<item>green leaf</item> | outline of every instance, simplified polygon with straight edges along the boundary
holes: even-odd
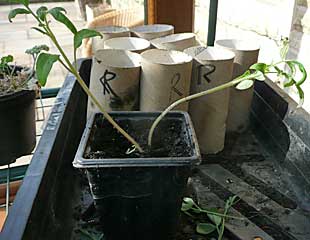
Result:
[[[38,57],[36,64],[36,73],[38,81],[39,82],[41,86],[45,86],[47,79],[48,76],[54,63],[59,59],[59,55],[50,54],[46,53],[41,53]]]
[[[48,8],[44,6],[41,6],[36,12],[38,17],[43,21],[44,21],[48,11]]]
[[[187,211],[191,209],[193,207],[194,203],[194,201],[190,198],[187,197],[183,198],[183,200],[181,210],[183,211]]]
[[[30,12],[26,9],[21,8],[18,8],[14,9],[9,12],[8,19],[11,23],[13,21],[11,20],[17,16],[17,15],[22,14],[29,14]]]
[[[259,81],[264,81],[265,80],[265,76],[263,72],[259,71],[258,70],[255,74],[255,76],[256,74],[255,79]]]
[[[86,38],[89,38],[99,36],[102,38],[102,34],[94,30],[88,29],[82,29],[75,34],[74,39],[74,47],[75,49],[79,48],[82,44],[82,40]]]
[[[237,79],[243,78],[249,76],[251,74],[250,70],[245,71],[242,75],[241,75],[236,78]]]
[[[66,13],[68,12],[63,8],[61,7],[56,7],[52,9],[56,10],[54,11],[58,11]]]
[[[10,3],[16,3],[21,4],[25,6],[28,6],[29,4],[29,0],[9,0]]]
[[[300,100],[298,105],[297,108],[302,107],[302,106],[304,102],[304,92],[300,86],[299,85],[295,85],[297,89],[299,96]]]
[[[254,70],[264,73],[264,74],[268,72],[268,70],[269,66],[267,64],[263,63],[257,63],[255,64],[254,64],[251,66],[250,67],[251,70]]]
[[[295,64],[290,61],[286,61],[286,63],[290,69],[291,73],[291,75],[295,75],[296,73],[296,69]]]
[[[253,86],[254,82],[255,81],[247,79],[245,80],[244,80],[237,85],[236,88],[236,89],[241,90],[245,90],[251,88]]]
[[[222,222],[222,217],[212,214],[207,214],[207,215],[211,221],[215,223],[216,226],[219,226]],[[217,213],[216,211],[213,212]]]
[[[208,223],[198,223],[196,227],[196,229],[197,233],[205,235],[209,234],[215,231],[216,230],[216,226],[212,224]]]
[[[55,8],[49,10],[48,13],[50,13],[54,18],[57,21],[64,24],[73,34],[76,34],[77,32],[77,30],[73,23],[61,12],[65,11],[64,9],[59,7],[55,7]]]
[[[13,62],[14,59],[12,55],[8,55],[1,58],[1,64],[7,64],[11,62]]]
[[[44,45],[37,45],[30,49],[28,49],[24,52],[31,55],[38,54],[42,51],[49,51],[49,47],[47,45],[43,44]]]
[[[302,63],[299,62],[295,60],[290,60],[292,61],[287,61],[298,66],[299,70],[300,71],[302,75],[301,79],[296,82],[296,85],[299,86],[303,84],[307,78],[307,72],[305,68]]]
[[[288,80],[289,81],[284,83],[284,87],[290,87],[296,84],[296,80],[295,82],[294,78],[290,77],[289,76]]]
[[[47,33],[39,28],[35,27],[31,27],[31,29],[33,29],[45,35],[47,34]]]

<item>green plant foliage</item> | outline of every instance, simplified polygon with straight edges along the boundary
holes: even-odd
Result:
[[[8,19],[11,23],[13,18],[14,19],[17,15],[22,14],[31,14],[29,13],[31,12],[26,9],[21,8],[18,8],[14,9],[9,12]]]
[[[31,27],[31,29],[33,29],[41,33],[42,34],[47,35],[47,33],[39,28],[35,27]]]
[[[196,217],[189,212],[192,212],[198,214],[205,213],[211,222],[201,222],[197,223],[196,228],[196,232],[203,235],[207,235],[214,232],[215,231],[217,231],[218,235],[218,240],[222,240],[223,235],[225,228],[225,222],[226,218],[232,218],[242,220],[244,220],[237,217],[232,216],[228,215],[228,213],[230,209],[237,201],[237,196],[232,196],[227,199],[225,203],[225,207],[223,213],[219,211],[216,209],[203,209],[190,198],[184,198],[181,210],[183,212],[190,217],[192,218]]]
[[[289,40],[286,36],[285,38],[282,38],[280,44],[280,56],[282,60],[285,60],[286,57],[289,49]]]
[[[82,44],[82,40],[86,38],[89,38],[99,36],[102,38],[102,34],[94,30],[88,29],[83,29],[79,31],[74,35],[74,47],[75,49],[79,48]]]
[[[220,225],[222,221],[222,217],[212,214],[207,214],[208,218],[217,226],[221,226]],[[217,212],[216,209],[212,209],[212,211]]]
[[[76,34],[77,32],[77,30],[73,23],[61,12],[65,12],[65,9],[58,7],[56,7],[49,10],[48,13],[52,15],[56,21],[57,21],[64,24],[73,34]]]
[[[269,66],[267,64],[263,63],[257,63],[255,64],[254,64],[251,66],[250,67],[251,70],[254,70],[262,72],[264,74],[266,74],[269,70]]]
[[[236,89],[241,90],[245,90],[251,88],[253,86],[254,82],[253,80],[248,79],[246,80],[245,80],[239,83],[236,87]]]
[[[41,6],[36,12],[37,15],[40,20],[44,21],[46,17],[48,10],[48,8],[44,6]]]
[[[22,3],[34,18],[37,22],[38,26],[33,28],[35,30],[47,36],[55,46],[59,53],[59,55],[54,55],[45,53],[41,53],[38,57],[35,68],[37,76],[39,82],[43,87],[46,83],[47,77],[54,63],[57,61],[67,70],[75,76],[78,82],[82,88],[92,101],[98,108],[103,114],[106,119],[131,143],[132,143],[139,152],[143,152],[143,150],[134,138],[129,135],[126,131],[113,120],[109,114],[95,96],[92,94],[80,75],[78,70],[77,59],[77,48],[74,48],[73,57],[74,55],[74,65],[70,60],[64,50],[59,43],[53,31],[50,27],[50,20],[46,18],[49,14],[57,21],[65,25],[73,34],[75,38],[75,46],[79,47],[82,39],[88,35],[89,37],[101,35],[92,31],[82,31],[75,37],[78,31],[72,22],[65,16],[66,12],[64,8],[58,7],[53,8],[50,10],[43,6],[36,13],[28,6],[30,1],[22,0],[14,2]]]
[[[14,59],[12,55],[6,55],[8,56],[3,56],[0,60],[0,73],[2,73],[0,74],[7,73],[9,69],[10,69],[8,64],[12,62],[13,62]]]
[[[41,86],[45,86],[47,79],[48,76],[54,63],[59,60],[59,55],[50,54],[46,53],[41,53],[38,57],[36,64],[36,73],[37,79]]]
[[[299,86],[304,83],[307,78],[307,72],[305,68],[302,63],[299,62],[295,60],[289,60],[291,61],[287,61],[285,62],[289,65],[297,65],[297,68],[298,66],[300,72],[302,75],[301,79],[296,82],[296,85]],[[294,73],[295,75],[295,72]]]
[[[21,4],[25,6],[28,6],[29,4],[29,0],[9,0],[10,3],[16,3]]]
[[[183,211],[187,211],[191,209],[194,205],[194,201],[190,198],[185,197],[184,199],[183,197],[183,200],[181,210]]]
[[[13,62],[14,59],[12,55],[9,55],[2,57],[0,61],[1,66],[2,65],[7,64],[11,62]]]
[[[49,51],[49,47],[48,46],[44,44],[45,45],[37,45],[30,49],[28,49],[24,52],[31,55],[37,55],[42,51]]]
[[[214,224],[206,223],[198,223],[196,227],[196,232],[203,235],[207,235],[215,231],[216,230],[216,226]]]
[[[79,228],[78,230],[81,234],[81,238],[79,239],[84,240],[103,240],[104,238],[104,234],[102,233],[98,233],[82,229],[83,228]]]

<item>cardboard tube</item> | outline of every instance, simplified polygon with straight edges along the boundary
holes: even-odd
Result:
[[[132,35],[138,37],[143,38],[147,40],[151,40],[157,38],[166,36],[174,33],[174,28],[172,25],[162,24],[154,24],[152,25],[146,25],[138,26],[130,28]]]
[[[150,49],[141,54],[142,58],[141,65],[142,68],[140,94],[140,111],[162,111],[172,103],[177,100],[189,95],[192,63],[192,57],[182,52],[156,49]],[[188,107],[188,103],[185,103],[178,106],[175,110],[180,110],[187,111]]]
[[[140,62],[142,57],[139,54],[124,50],[108,49],[98,50],[93,57],[93,61],[90,79],[90,90],[96,97],[106,110],[111,111],[126,110],[124,111],[138,110],[139,104],[139,83],[141,68]],[[99,111],[89,99],[88,106],[88,117],[91,112]]]
[[[245,131],[248,127],[249,123],[249,118],[254,89],[254,87],[250,88],[251,89],[241,91],[235,88],[231,88],[230,93],[230,104],[228,116],[227,121],[227,131],[232,132],[241,132]],[[259,53],[259,46],[256,42],[251,41],[232,39],[224,39],[222,40],[217,40],[215,45],[232,51],[235,53],[234,67],[233,74],[233,78],[237,77],[244,73],[252,65],[257,62]]]
[[[226,121],[228,113],[229,101],[229,88],[215,93],[192,100],[189,104],[189,112],[195,128],[201,152],[205,154],[214,154],[224,149],[226,126]],[[233,72],[233,61],[235,56],[233,52],[224,49],[212,47],[204,48],[206,47],[192,47],[183,51],[194,58],[190,93],[193,94],[207,90],[228,82],[231,80]]]
[[[127,27],[113,26],[101,26],[103,27],[98,27],[94,29],[96,30],[102,34],[103,38],[95,37],[97,38],[92,38],[92,52],[93,54],[98,50],[104,49],[104,41],[105,41],[112,38],[121,37],[129,37],[130,35],[130,31]]]
[[[141,53],[146,50],[150,48],[150,42],[144,39],[133,37],[117,37],[119,38],[115,38],[107,40],[104,43],[104,48],[107,49],[117,49],[126,50],[138,53]]]
[[[199,45],[200,44],[196,41],[196,37],[194,33],[181,33],[177,34],[174,34],[163,37],[158,38],[151,40],[151,44],[156,48],[160,49],[173,50],[183,51],[187,48]]]

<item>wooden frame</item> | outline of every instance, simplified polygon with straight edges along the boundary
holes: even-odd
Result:
[[[170,1],[164,0],[144,0],[147,1],[148,19],[148,24],[162,23],[174,25],[176,33],[183,32],[193,32],[194,28],[194,0],[168,0]]]

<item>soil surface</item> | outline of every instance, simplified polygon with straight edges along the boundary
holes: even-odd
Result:
[[[184,157],[191,156],[193,151],[189,141],[185,124],[180,119],[171,119],[169,118],[163,119],[154,133],[152,148],[147,147],[147,139],[149,130],[153,120],[151,119],[142,119],[134,120],[122,119],[117,121],[119,125],[139,142],[144,150],[143,154],[135,151],[129,154],[126,152],[132,148],[132,146],[123,135],[122,135],[104,119],[101,118],[96,120],[90,135],[90,138],[88,144],[89,148],[83,156],[87,159],[120,158],[126,158],[167,157]]]

